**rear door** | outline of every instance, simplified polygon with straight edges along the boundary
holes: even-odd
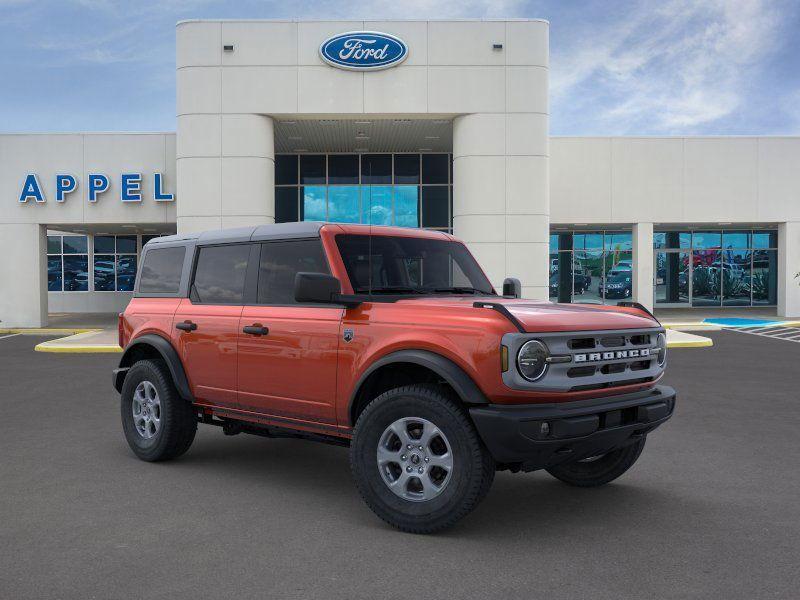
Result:
[[[181,356],[193,394],[199,403],[231,407],[235,407],[237,400],[236,386],[238,329],[244,300],[247,269],[251,251],[257,252],[258,244],[243,243],[198,247],[196,254],[190,287],[190,297],[182,300],[175,314],[173,322],[173,341]]]
[[[294,299],[294,280],[297,272],[330,272],[319,238],[312,239],[271,241],[262,243],[260,251],[256,303],[244,306],[239,325],[238,366],[238,398],[241,409],[274,417],[283,422],[309,422],[335,424],[335,393],[338,344],[343,308],[329,305],[297,304]]]

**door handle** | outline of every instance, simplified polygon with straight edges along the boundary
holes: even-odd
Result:
[[[269,333],[269,329],[257,323],[250,326],[245,326],[242,331],[247,334],[259,336],[266,335]]]
[[[188,332],[193,331],[197,329],[197,324],[188,320],[183,322],[175,324],[176,329]]]

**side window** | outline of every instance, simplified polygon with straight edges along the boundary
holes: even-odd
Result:
[[[258,285],[258,304],[295,304],[294,287],[295,275],[300,272],[330,273],[320,240],[298,240],[294,241],[270,242],[262,244]]]
[[[182,270],[185,256],[185,246],[147,250],[142,268],[139,285],[139,292],[145,294],[151,293],[168,294],[176,294],[179,290]]]
[[[236,244],[231,245],[204,247],[200,248],[197,261],[191,295],[194,301],[207,304],[243,304],[245,278],[250,250],[250,244]]]

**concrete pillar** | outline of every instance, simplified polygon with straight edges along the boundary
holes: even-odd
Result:
[[[653,223],[638,223],[633,226],[632,235],[633,251],[632,292],[632,298],[652,311],[654,304],[653,269],[654,258],[653,247]]]
[[[0,328],[15,327],[42,327],[47,325],[47,284],[46,231],[44,227],[37,224],[0,224],[0,282],[3,282],[0,298]]]
[[[778,316],[796,318],[800,317],[800,277],[795,278],[796,273],[800,272],[800,222],[787,222],[779,224],[778,235],[778,287],[777,310]]]
[[[453,146],[454,200],[453,212],[454,234],[466,242],[483,267],[494,286],[499,290],[505,277],[511,276],[520,278],[524,298],[544,300],[548,299],[549,205],[547,114],[538,113],[510,113],[506,114],[471,114],[458,117],[454,120]]]
[[[177,153],[177,232],[182,233],[204,230],[274,223],[274,123],[271,117],[254,114],[190,114],[178,116]]]

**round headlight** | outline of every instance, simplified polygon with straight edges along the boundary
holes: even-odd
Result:
[[[517,358],[517,364],[520,374],[526,379],[530,381],[535,381],[539,379],[544,375],[547,365],[546,360],[549,354],[547,347],[541,342],[537,340],[532,340],[527,342],[520,348]]]
[[[657,339],[658,365],[662,367],[665,365],[667,354],[667,342],[666,337],[664,333],[659,333]]]

